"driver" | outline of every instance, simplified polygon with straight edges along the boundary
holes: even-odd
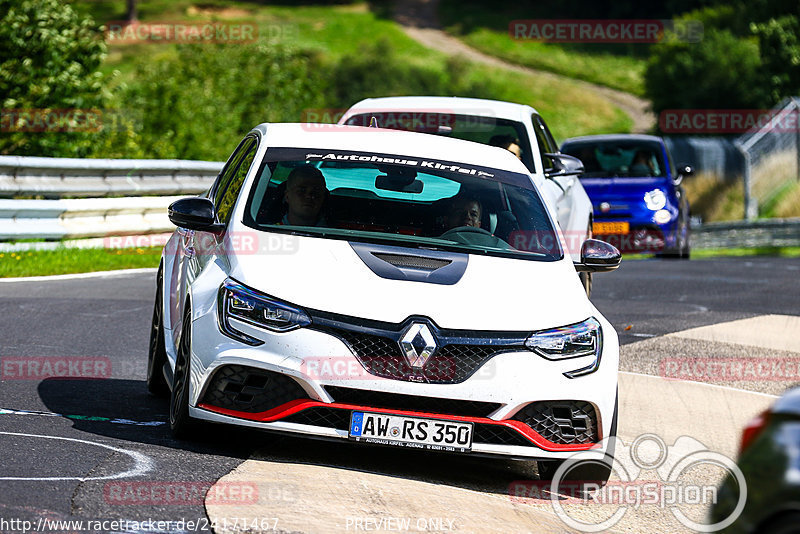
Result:
[[[481,228],[481,222],[483,210],[480,202],[477,198],[464,196],[460,197],[455,197],[450,206],[446,221],[448,229],[464,226],[468,226]]]

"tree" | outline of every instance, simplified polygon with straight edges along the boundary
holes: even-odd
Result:
[[[90,151],[94,131],[68,131],[78,129],[87,130],[86,123],[75,123],[85,119],[85,111],[78,110],[102,109],[106,96],[103,90],[102,75],[98,70],[106,52],[106,46],[92,20],[78,15],[71,7],[56,0],[0,0],[0,107],[3,115],[0,130],[0,153],[49,156],[81,156]],[[23,113],[27,125],[18,121]],[[30,121],[40,121],[32,126]]]
[[[758,38],[762,65],[763,79],[768,82],[770,104],[776,104],[785,97],[796,96],[800,95],[800,20],[794,16],[786,16],[761,24],[753,25],[753,31]]]
[[[681,42],[675,39],[669,39],[654,46],[645,74],[645,90],[656,114],[667,109],[746,109],[761,108],[768,104],[768,98],[760,73],[761,62],[758,45],[753,39],[738,38],[726,30],[707,28],[700,43]]]

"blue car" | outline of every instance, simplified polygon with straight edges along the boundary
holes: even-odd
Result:
[[[613,244],[623,252],[654,253],[662,257],[690,258],[689,227],[689,204],[680,182],[694,171],[688,166],[676,167],[662,138],[646,135],[615,134],[578,137],[566,140],[561,147],[561,152],[578,158],[584,163],[585,171],[580,180],[592,202],[594,211],[593,234]]]

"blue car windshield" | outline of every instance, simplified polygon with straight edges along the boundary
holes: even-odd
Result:
[[[261,164],[258,177],[250,188],[243,222],[250,227],[270,232],[284,232],[353,241],[372,242],[411,247],[447,250],[552,262],[563,257],[562,249],[549,214],[528,175],[455,162],[386,154],[379,154],[323,149],[269,148]]]
[[[564,144],[561,152],[578,158],[583,162],[585,170],[583,177],[666,177],[667,173],[662,150],[660,144],[652,141],[630,140],[622,141],[598,140],[596,141],[578,141]]]

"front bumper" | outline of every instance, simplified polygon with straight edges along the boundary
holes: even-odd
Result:
[[[618,359],[618,341],[611,325],[601,319],[604,341],[600,367],[596,372],[570,380],[562,373],[586,366],[592,357],[550,362],[523,348],[510,349],[485,357],[469,376],[459,374],[447,383],[424,383],[381,377],[367,371],[348,342],[328,332],[309,327],[281,333],[270,332],[237,321],[235,328],[265,342],[253,348],[223,335],[218,328],[215,306],[196,318],[193,325],[190,415],[199,419],[322,438],[347,439],[351,411],[367,411],[474,423],[473,453],[534,459],[564,459],[577,451],[589,451],[602,458],[604,445],[600,443],[610,432],[615,405]]]

